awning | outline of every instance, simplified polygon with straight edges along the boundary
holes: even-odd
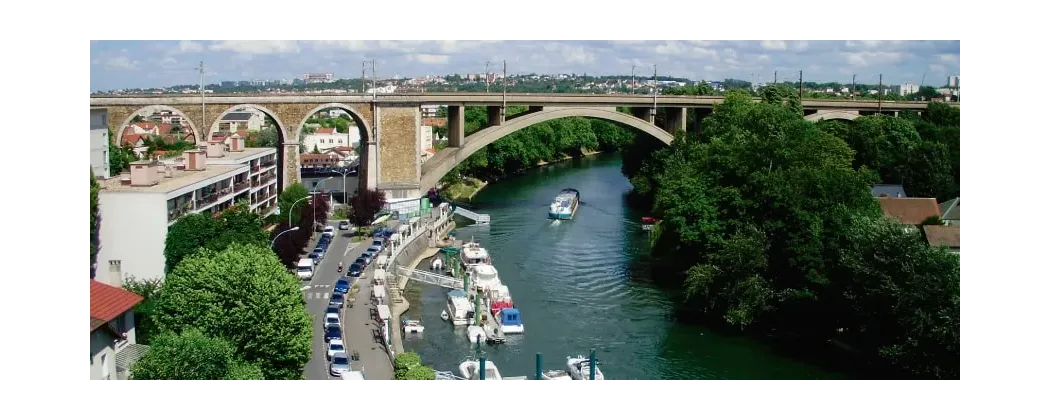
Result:
[[[391,317],[391,313],[388,305],[378,305],[377,309],[380,319],[385,321],[390,319]]]

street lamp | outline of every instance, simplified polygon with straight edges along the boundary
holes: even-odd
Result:
[[[310,197],[309,195],[296,200],[289,208],[288,221],[288,225],[291,226],[291,220],[293,212],[293,210],[296,204],[297,204],[301,201]]]
[[[311,195],[316,195],[317,193],[318,187],[322,186],[329,180],[333,179],[335,177],[328,177],[316,184],[315,185]],[[313,222],[310,229],[314,229],[316,224],[316,207],[315,207],[313,213],[312,211]],[[316,203],[314,205],[316,206]]]
[[[271,248],[272,249],[275,244],[276,240],[282,235],[289,232],[296,231],[300,229],[299,226],[295,226],[285,230],[276,235],[271,243],[270,249]]]

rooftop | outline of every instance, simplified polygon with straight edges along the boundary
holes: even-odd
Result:
[[[919,225],[928,218],[932,216],[940,216],[940,210],[935,198],[908,198],[886,197],[878,197],[879,202],[885,215],[892,217],[905,224],[914,225]]]
[[[115,176],[102,182],[103,192],[131,192],[154,193],[168,193],[190,185],[246,168],[244,165],[216,164],[209,161],[205,170],[195,171],[175,170],[172,178],[161,176],[158,184],[151,186],[134,186],[121,184],[121,175]]]
[[[209,165],[213,163],[218,164],[241,163],[245,163],[245,161],[261,157],[272,154],[276,155],[277,151],[275,148],[270,148],[263,147],[259,148],[246,148],[242,151],[238,152],[225,151],[223,157],[208,158]]]
[[[248,121],[252,116],[252,112],[231,112],[226,114],[222,120],[223,121]]]
[[[941,215],[942,219],[947,220],[960,220],[960,198],[958,197],[940,204]]]
[[[122,314],[131,309],[144,299],[142,297],[132,292],[93,280],[90,280],[90,306],[91,332],[104,324],[115,319]]]
[[[960,248],[960,226],[955,226],[928,225],[923,227],[925,232],[928,243],[932,246],[941,246],[941,245],[956,249]]]

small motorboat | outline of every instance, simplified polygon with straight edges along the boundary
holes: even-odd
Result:
[[[574,357],[567,357],[567,371],[574,380],[590,380],[591,364],[591,359],[581,355]],[[595,380],[604,380],[604,376],[599,366],[598,360],[594,360],[594,366]]]
[[[423,333],[424,327],[421,322],[422,321],[416,320],[403,320],[403,329],[406,334],[413,333]]]
[[[480,380],[480,360],[467,360],[460,364],[459,368],[461,376],[469,380]],[[494,363],[490,361],[486,361],[485,368],[485,380],[501,380],[503,379],[498,369]]]
[[[431,270],[437,272],[441,272],[445,266],[441,257],[435,257],[432,261],[431,266]]]
[[[449,315],[447,311],[448,310],[443,310],[440,315],[441,319],[445,321],[449,321]]]
[[[468,340],[473,344],[478,344],[487,342],[487,335],[483,327],[474,325],[468,327],[466,333]]]

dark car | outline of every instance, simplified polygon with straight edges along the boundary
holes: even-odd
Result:
[[[366,253],[370,255],[372,258],[376,258],[382,249],[375,247],[369,247],[366,251]]]
[[[348,269],[347,272],[349,276],[354,277],[359,277],[362,273],[363,267],[355,262],[355,263],[351,264]]]
[[[364,262],[363,266],[366,266],[372,262],[372,255],[366,252],[362,253],[358,260],[363,260]]]
[[[326,248],[330,245],[331,241],[326,237],[325,237],[318,241],[318,247]]]
[[[316,265],[320,262],[321,258],[320,254],[319,253],[315,251],[316,252],[311,252],[308,257],[312,259],[313,260],[313,264]]]
[[[366,267],[367,266],[367,262],[363,259],[365,258],[357,258],[354,262],[354,264],[356,264],[362,267]]]
[[[325,339],[326,343],[333,339],[337,339],[342,340],[341,329],[338,325],[330,325],[326,328]]]
[[[349,281],[344,277],[337,280],[333,288],[333,290],[340,293],[344,293],[344,294],[349,292],[351,286]]]
[[[329,302],[329,305],[332,306],[342,307],[345,301],[345,297],[342,293],[336,292],[331,295]]]

